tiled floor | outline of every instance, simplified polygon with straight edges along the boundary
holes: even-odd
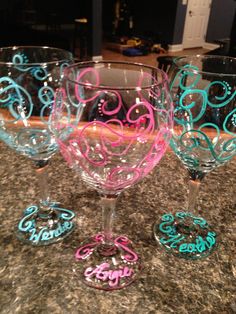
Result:
[[[158,65],[156,60],[158,56],[163,55],[176,55],[176,56],[180,55],[199,54],[203,54],[210,51],[202,48],[188,49],[179,52],[175,52],[164,54],[151,53],[146,56],[140,56],[134,57],[124,56],[122,53],[110,50],[104,48],[102,51],[102,56],[104,60],[112,60],[127,61],[138,62],[149,65],[154,66]]]

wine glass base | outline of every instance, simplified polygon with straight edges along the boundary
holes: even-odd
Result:
[[[73,212],[67,209],[61,208],[56,205],[59,203],[54,203],[50,208],[50,214],[45,214],[39,213],[39,208],[35,205],[30,206],[24,211],[24,215],[19,222],[17,226],[16,237],[21,241],[28,244],[35,246],[42,246],[51,244],[60,241],[69,235],[73,230],[75,226],[73,220],[74,216],[75,216]]]
[[[109,244],[104,244],[104,237],[102,234],[98,234],[82,243],[80,247],[76,251],[75,257],[76,261],[73,270],[82,282],[91,287],[107,291],[121,289],[133,283],[138,277],[142,268],[140,259],[136,252],[133,250],[133,246],[130,240],[125,236],[114,236]]]
[[[161,218],[161,222],[157,222],[154,226],[154,236],[157,242],[162,246],[169,252],[179,257],[187,259],[198,259],[206,257],[214,251],[217,245],[216,233],[215,233],[203,218],[194,215],[188,212],[177,212],[174,214],[164,214]]]

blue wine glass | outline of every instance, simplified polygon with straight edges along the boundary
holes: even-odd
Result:
[[[47,172],[49,160],[57,151],[58,147],[50,127],[51,123],[51,110],[54,99],[54,93],[59,86],[63,73],[63,69],[69,64],[73,62],[73,58],[71,53],[61,49],[46,47],[29,46],[27,47],[8,47],[0,49],[0,140],[18,153],[31,159],[34,163],[39,184],[39,201],[35,204],[29,206],[24,212],[18,223],[17,230],[17,237],[24,242],[34,245],[45,245],[59,241],[72,232],[74,225],[73,221],[74,213],[67,209],[59,207],[59,203],[51,201],[48,190],[47,179]]]

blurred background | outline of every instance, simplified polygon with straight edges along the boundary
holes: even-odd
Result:
[[[111,51],[110,56],[119,58],[119,55],[131,57],[147,56],[151,54],[173,54],[194,49],[203,49],[204,54],[211,50],[216,54],[236,55],[236,23],[235,18],[236,0],[167,0],[163,1],[149,0],[142,1],[126,0],[64,0],[58,1],[52,0],[48,1],[44,0],[39,1],[33,0],[9,0],[0,2],[0,46],[25,45],[44,45],[62,48],[72,51],[80,59],[97,59],[107,56],[107,51]]]

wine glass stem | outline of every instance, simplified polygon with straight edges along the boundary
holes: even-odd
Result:
[[[189,190],[188,203],[187,210],[192,213],[196,213],[197,212],[196,207],[197,199],[199,192],[199,190],[201,182],[198,180],[194,180],[190,179],[189,182]]]
[[[101,201],[103,220],[103,228],[104,242],[109,245],[110,244],[112,244],[113,231],[113,219],[115,211],[116,203],[118,196],[116,195],[102,195],[101,197]]]
[[[49,206],[49,201],[50,199],[48,185],[48,166],[49,162],[50,161],[46,160],[35,161],[36,169],[36,175],[38,179],[39,195],[39,210],[38,214],[43,217],[47,218],[51,211],[51,210]]]

